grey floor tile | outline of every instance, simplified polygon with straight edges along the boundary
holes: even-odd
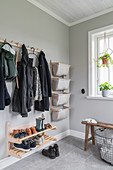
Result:
[[[23,159],[12,165],[4,169],[5,170],[113,170],[113,166],[110,165],[101,160],[100,157],[97,147],[92,145],[90,142],[88,145],[88,149],[86,153],[83,149],[84,147],[84,141],[81,139],[76,138],[69,136],[60,141],[58,143],[60,150],[60,156],[53,160],[43,156],[40,151],[33,154],[28,157]]]

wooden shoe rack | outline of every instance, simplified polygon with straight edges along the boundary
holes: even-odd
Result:
[[[27,153],[27,151],[22,151],[13,147],[13,143],[21,144],[23,140],[29,139],[40,134],[44,133],[44,142],[40,145],[36,145],[36,149],[37,148],[45,144],[55,140],[56,142],[56,138],[52,137],[48,135],[45,135],[45,131],[46,132],[50,130],[55,130],[56,128],[56,126],[51,127],[53,128],[46,129],[40,132],[38,132],[29,136],[19,139],[20,138],[14,138],[11,134],[13,130],[14,129],[25,129],[26,127],[35,126],[36,124],[35,122],[33,123],[26,124],[26,125],[14,128],[12,128],[10,126],[10,122],[7,122],[7,156],[11,156],[19,158],[22,158],[22,154],[23,155]],[[32,150],[31,148],[29,152]]]

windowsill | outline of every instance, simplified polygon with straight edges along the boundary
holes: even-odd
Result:
[[[113,96],[106,97],[98,96],[86,96],[86,97],[89,101],[90,99],[93,100],[103,100],[106,101],[104,100],[109,101],[113,101]]]

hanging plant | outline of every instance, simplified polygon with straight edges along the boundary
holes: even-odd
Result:
[[[97,66],[98,68],[105,67],[109,67],[110,64],[113,65],[113,61],[111,57],[108,53],[106,53],[102,56],[97,58],[97,60],[94,59],[95,62],[97,62]],[[102,60],[102,64],[100,65],[99,66],[99,61]],[[109,62],[108,63],[108,61],[109,61]]]

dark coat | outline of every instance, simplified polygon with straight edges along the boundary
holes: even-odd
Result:
[[[28,54],[28,52],[24,44],[22,46],[22,58],[20,62],[18,62],[18,68],[17,66],[18,72],[18,76],[19,88],[17,88],[17,85],[16,85],[13,97],[12,105],[12,109],[14,112],[18,112],[21,113],[22,117],[27,117],[28,115],[27,113],[31,111],[31,107],[33,104],[33,66],[32,68],[33,59],[29,59]]]
[[[5,106],[9,105],[11,101],[9,94],[7,90],[6,84],[4,78],[3,74],[3,70],[1,60],[1,55],[0,57],[0,110],[4,110]]]
[[[39,55],[39,62],[38,69],[40,78],[41,86],[43,100],[41,101],[35,101],[35,110],[43,111],[46,110],[48,111],[49,109],[49,97],[53,96],[52,95],[51,84],[51,78],[49,68],[47,61],[45,57],[45,55],[43,51],[41,51]]]

